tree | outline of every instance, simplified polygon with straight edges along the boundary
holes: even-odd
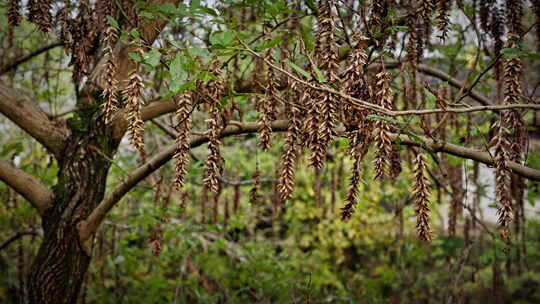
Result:
[[[432,238],[428,204],[429,192],[426,151],[437,161],[441,152],[494,166],[502,237],[510,240],[508,229],[513,215],[512,206],[522,205],[525,179],[540,181],[540,171],[529,166],[524,155],[529,130],[538,131],[536,91],[525,91],[536,76],[526,70],[533,70],[538,56],[527,48],[539,39],[532,37],[532,26],[525,30],[522,24],[524,5],[519,1],[506,1],[504,6],[485,0],[478,9],[466,1],[458,1],[454,10],[451,1],[375,1],[369,4],[352,1],[212,1],[191,1],[157,0],[153,1],[28,1],[26,18],[43,33],[39,40],[47,44],[29,54],[13,59],[1,68],[0,112],[35,139],[54,157],[57,170],[56,183],[51,189],[7,160],[0,160],[0,179],[30,202],[41,217],[44,235],[27,280],[28,303],[75,303],[91,259],[92,238],[112,208],[139,183],[174,157],[177,188],[185,183],[191,148],[208,143],[209,153],[204,172],[204,188],[217,193],[223,161],[220,151],[222,137],[259,132],[261,150],[270,147],[272,132],[287,132],[279,187],[282,200],[289,200],[293,191],[296,159],[303,146],[310,151],[310,164],[318,174],[323,169],[330,144],[338,137],[347,137],[354,165],[347,200],[341,212],[345,220],[354,213],[362,162],[371,143],[375,145],[374,167],[377,178],[395,178],[401,170],[400,146],[408,146],[415,172],[414,189],[419,237],[429,242]],[[19,67],[60,46],[69,57],[75,101],[68,119],[47,113],[17,85]],[[150,156],[144,144],[145,122],[175,112],[177,142]],[[105,196],[110,167],[125,134],[138,153],[142,164]],[[21,1],[8,1],[6,8],[10,28],[3,36],[9,44],[22,44]],[[468,51],[474,59],[460,64],[454,48],[474,38],[480,46]],[[207,116],[207,129],[203,134],[190,136],[193,115]],[[242,121],[242,112],[254,105],[259,113],[257,122]],[[456,23],[456,29],[450,29],[450,12],[464,14],[467,26]],[[462,81],[434,67],[441,62]],[[458,64],[471,66],[468,74],[457,73]],[[491,138],[489,151],[483,136]],[[432,42],[433,30],[440,36]],[[399,76],[390,73],[393,69],[401,72]],[[441,54],[429,54],[425,48]],[[47,73],[46,68],[33,73]]]

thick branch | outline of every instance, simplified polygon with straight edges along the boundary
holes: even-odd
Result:
[[[104,199],[90,215],[80,229],[81,242],[87,240],[97,229],[107,214],[120,199],[140,182],[170,160],[176,148],[176,144],[172,144],[163,151],[151,158],[148,162],[137,169],[123,182],[115,188],[109,196]],[[259,132],[260,124],[256,123],[237,123],[237,124],[227,126],[221,133],[222,138],[236,135]],[[285,131],[288,125],[288,121],[280,120],[272,123],[272,130],[276,132]],[[192,149],[208,142],[208,138],[204,136],[197,136],[191,139],[190,144]]]
[[[53,194],[51,190],[44,186],[35,178],[29,175],[20,169],[14,166],[6,160],[0,160],[0,179],[10,187],[25,198],[42,214],[52,200],[53,198]]]
[[[141,181],[159,168],[171,159],[176,148],[175,143],[156,155],[145,164],[134,171],[126,180],[116,187],[110,195],[101,202],[99,206],[95,209],[82,226],[80,232],[81,240],[85,241],[95,232],[107,214],[118,201]],[[393,135],[392,138],[395,142],[398,136],[399,136],[399,144],[423,147],[434,152],[443,152],[457,156],[481,162],[488,165],[493,165],[493,160],[488,153],[447,143],[441,143],[435,142],[429,138],[421,137],[422,142],[416,141],[405,135]],[[228,127],[222,132],[221,137],[258,132],[260,128],[260,124],[256,123],[237,123]],[[534,169],[512,162],[507,163],[508,169],[517,174],[532,180],[540,181],[540,170]],[[286,119],[272,122],[272,131],[279,132],[287,130],[288,122]],[[201,136],[197,136],[191,140],[190,146],[193,148],[201,145],[207,142],[208,138]]]
[[[412,139],[407,135],[399,135],[399,143],[405,145],[423,147],[432,152],[443,152],[460,157],[477,161],[490,166],[494,165],[494,161],[489,153],[448,143],[440,142],[436,142],[431,139],[424,137],[419,137],[424,141],[422,142],[416,141]],[[507,168],[512,171],[512,172],[531,180],[540,181],[540,171],[514,162],[507,162]],[[396,135],[394,135],[392,140],[396,140]]]
[[[61,46],[64,44],[60,42],[57,42],[43,47],[26,55],[23,56],[16,59],[12,62],[0,68],[0,76],[16,68],[21,64],[28,61],[33,58],[47,51],[56,47]]]
[[[28,133],[39,142],[45,146],[49,151],[56,155],[60,152],[63,142],[68,134],[68,130],[61,125],[60,121],[55,121],[50,119],[45,112],[40,109],[37,105],[26,97],[19,94],[15,90],[0,83],[0,112]]]

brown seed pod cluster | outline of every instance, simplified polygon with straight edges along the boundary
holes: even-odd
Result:
[[[277,106],[277,102],[276,97],[278,93],[276,76],[273,70],[269,68],[267,75],[265,84],[260,83],[259,85],[263,88],[265,95],[262,99],[258,100],[257,109],[259,113],[259,122],[261,125],[259,132],[260,146],[263,151],[267,151],[271,144],[271,134],[272,132],[271,123],[275,118],[275,111]],[[268,53],[266,58],[270,58],[270,53]]]
[[[219,189],[219,179],[221,176],[223,169],[222,167],[223,161],[220,151],[221,142],[220,138],[221,132],[224,126],[224,121],[220,107],[220,99],[223,95],[224,89],[222,82],[220,78],[221,72],[217,65],[212,72],[216,79],[213,79],[207,82],[202,89],[204,92],[204,99],[209,108],[210,117],[208,120],[208,129],[205,134],[209,139],[208,150],[209,148],[209,155],[205,165],[205,170],[204,185],[211,191],[217,193]]]
[[[144,160],[146,158],[146,154],[144,146],[144,123],[142,119],[141,106],[143,103],[142,96],[144,88],[144,84],[142,78],[139,73],[139,67],[137,64],[129,75],[128,84],[122,92],[122,96],[125,102],[129,125],[128,125],[127,134],[131,145],[137,149]],[[138,51],[142,58],[143,54],[141,48]]]
[[[376,157],[374,163],[376,173],[375,178],[382,178],[387,174],[390,167],[390,161],[392,153],[392,144],[390,136],[391,132],[391,125],[389,122],[382,120],[377,120],[375,123],[375,136],[377,151]],[[376,84],[375,84],[377,91],[375,94],[378,104],[384,108],[391,110],[392,108],[392,93],[390,87],[390,74],[382,70],[376,76]]]
[[[52,23],[52,13],[51,15],[52,1],[50,0],[29,0],[27,5],[29,11],[28,20],[36,24],[41,31],[46,33],[51,29]]]
[[[294,177],[296,169],[296,165],[298,156],[298,142],[300,135],[301,128],[300,117],[299,118],[301,112],[299,108],[296,104],[293,104],[290,109],[290,116],[291,120],[285,141],[285,149],[282,155],[281,162],[281,173],[278,188],[281,200],[286,201],[292,197],[295,181]]]
[[[427,165],[426,157],[421,152],[415,157],[414,168],[415,181],[413,189],[415,204],[415,211],[417,220],[416,227],[418,233],[418,237],[423,240],[430,242],[432,239],[432,233],[430,223],[430,210],[428,205],[430,194],[427,176],[425,177]]]
[[[21,10],[20,4],[20,0],[10,0],[8,6],[7,17],[8,15],[8,23],[10,27],[14,27],[20,24],[22,18],[20,10]]]
[[[117,98],[118,82],[116,79],[116,63],[114,51],[114,44],[117,38],[117,31],[113,26],[108,26],[103,36],[104,48],[104,55],[107,59],[106,60],[104,78],[105,76],[105,86],[102,95],[105,101],[105,123],[111,123],[113,115],[118,109],[118,102]]]
[[[193,93],[190,91],[185,91],[179,96],[175,98],[177,106],[175,116],[177,123],[176,129],[177,133],[176,144],[176,149],[173,157],[175,160],[175,175],[174,184],[179,190],[183,187],[188,169],[190,154],[189,155],[190,147],[189,136],[191,128],[191,117],[190,117],[192,105]]]

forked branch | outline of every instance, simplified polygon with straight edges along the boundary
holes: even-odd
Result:
[[[26,173],[5,160],[0,160],[0,180],[20,194],[25,198],[38,210],[39,214],[43,214],[47,207],[53,199],[53,195],[52,191],[43,185],[35,178]]]
[[[51,120],[44,111],[39,108],[35,103],[25,96],[13,89],[0,83],[0,112],[28,133],[35,139],[46,147],[53,154],[58,155],[64,142],[68,135],[68,129],[61,125],[60,121]]]

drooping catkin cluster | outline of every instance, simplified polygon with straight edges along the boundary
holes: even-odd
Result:
[[[392,145],[390,136],[391,126],[389,122],[381,120],[377,120],[375,123],[375,136],[377,151],[376,157],[374,161],[375,169],[375,178],[381,178],[385,176],[390,166],[390,160],[392,152]],[[392,92],[390,86],[390,74],[382,70],[376,76],[376,82],[375,86],[377,91],[375,95],[378,104],[385,109],[392,110]]]
[[[220,151],[221,142],[220,137],[224,122],[220,108],[220,98],[224,92],[224,88],[221,80],[212,79],[206,83],[204,89],[205,94],[204,98],[209,108],[210,117],[208,120],[208,129],[205,133],[209,140],[208,148],[210,153],[209,154],[205,166],[205,176],[203,181],[206,188],[213,192],[217,193],[219,189],[219,179],[223,171],[222,167],[223,161]],[[219,78],[221,73],[219,67],[215,67],[212,72],[215,77]]]
[[[437,0],[421,0],[420,3],[418,10],[418,14],[420,18],[425,19],[430,19],[431,16],[436,9],[437,7]]]
[[[371,130],[371,122],[367,119],[368,111],[364,110],[353,109],[346,104],[344,114],[344,122],[349,140],[349,153],[353,161],[352,173],[344,206],[341,210],[342,220],[348,220],[355,211],[355,206],[357,202],[358,190],[359,183],[361,182],[361,170],[360,165],[372,141]],[[368,57],[366,51],[368,38],[361,36],[355,37],[358,41],[351,52],[348,60],[349,66],[345,72],[345,91],[352,96],[364,100],[369,100],[371,95],[369,89],[366,77],[366,67]]]
[[[501,235],[505,240],[509,240],[508,228],[512,219],[512,209],[510,197],[510,173],[507,168],[506,164],[509,159],[508,152],[510,148],[510,144],[507,139],[507,135],[509,134],[508,126],[507,111],[502,111],[501,117],[493,126],[495,135],[492,140],[491,144],[494,146],[495,180],[496,199],[498,206],[498,223],[501,229]]]
[[[105,79],[105,86],[102,95],[105,100],[105,122],[109,124],[112,120],[113,115],[118,109],[118,102],[116,93],[118,89],[116,77],[116,62],[114,52],[114,44],[117,38],[117,32],[116,28],[109,26],[105,31],[103,36],[104,50],[104,55],[107,59],[105,65],[105,71],[104,75]]]
[[[193,92],[189,91],[185,91],[175,99],[177,107],[175,115],[177,124],[176,129],[177,133],[176,144],[176,149],[173,157],[175,160],[175,174],[174,185],[179,191],[184,185],[185,179],[188,169],[190,157],[189,153],[190,149],[189,135],[191,128],[191,120],[190,116],[192,105]]]
[[[277,81],[276,76],[273,69],[269,69],[267,73],[267,78],[265,84],[260,84],[265,92],[265,96],[259,101],[257,106],[259,114],[259,122],[261,125],[259,132],[260,146],[263,151],[267,151],[271,144],[271,132],[272,134],[271,122],[275,119],[275,115],[277,103],[276,97],[277,93]],[[267,59],[271,55],[267,54]]]
[[[504,97],[504,103],[509,105],[514,104],[520,104],[522,92],[520,78],[523,72],[522,62],[520,57],[515,56],[504,61],[504,80],[505,84]],[[513,161],[519,162],[521,157],[522,151],[525,145],[526,135],[525,124],[518,110],[513,110],[506,113],[503,117],[506,121],[505,122],[513,133],[509,135],[510,149],[509,158]],[[517,48],[517,43],[515,42],[516,36],[510,34],[509,37],[508,47],[513,48]]]
[[[311,111],[311,115],[316,116],[311,118],[312,123],[309,130],[310,138],[309,142],[312,153],[310,160],[311,164],[317,171],[321,170],[324,164],[328,147],[333,138],[337,124],[338,108],[338,99],[332,94],[327,92],[317,91],[312,93],[312,98],[315,98],[314,104],[316,108]],[[318,26],[316,50],[317,58],[317,64],[323,73],[326,80],[331,83],[335,83],[338,79],[337,72],[339,68],[338,59],[338,54],[336,48],[337,40],[334,33],[335,27],[336,17],[332,10],[335,5],[334,0],[328,0],[321,3],[317,22]]]
[[[438,7],[438,11],[437,20],[438,22],[437,26],[441,33],[439,36],[440,39],[444,41],[448,37],[449,25],[449,18],[452,1],[450,0],[438,0],[437,3]]]
[[[298,142],[301,130],[300,110],[296,104],[292,104],[290,111],[290,123],[285,141],[285,149],[282,155],[281,162],[281,175],[279,180],[278,189],[280,197],[283,201],[289,200],[292,196],[295,180],[295,173],[298,154],[297,150],[298,148]]]
[[[261,199],[261,195],[259,194],[259,190],[261,186],[261,175],[260,173],[258,161],[257,160],[256,169],[252,176],[254,183],[249,193],[250,199],[250,203],[254,206],[258,203],[259,203]]]
[[[523,32],[522,18],[523,18],[523,0],[506,0],[505,3],[506,17],[509,30],[510,33],[516,35],[521,35]]]
[[[415,204],[415,211],[417,220],[416,227],[419,238],[428,242],[432,240],[432,233],[430,225],[430,210],[428,205],[430,193],[429,189],[428,180],[425,174],[427,163],[425,156],[421,152],[416,156],[414,164],[415,164],[414,169],[415,181],[413,189]]]
[[[20,24],[20,23],[22,19],[21,13],[20,0],[10,0],[8,6],[7,17],[8,15],[8,22],[9,26],[14,27]]]
[[[29,12],[28,19],[31,22],[36,24],[41,31],[45,33],[49,31],[52,25],[52,13],[51,15],[52,1],[50,0],[29,0],[28,5]]]
[[[106,26],[108,22],[107,17],[112,17],[113,7],[113,1],[105,0],[97,0],[96,3],[96,12],[99,26]]]
[[[143,103],[142,96],[144,88],[144,84],[142,78],[139,73],[139,67],[137,64],[131,72],[128,79],[128,84],[122,92],[122,96],[125,103],[128,116],[128,123],[127,134],[131,145],[138,150],[143,160],[146,160],[146,154],[144,146],[144,124],[141,113],[141,107]],[[140,48],[139,51],[142,57],[142,51]]]

